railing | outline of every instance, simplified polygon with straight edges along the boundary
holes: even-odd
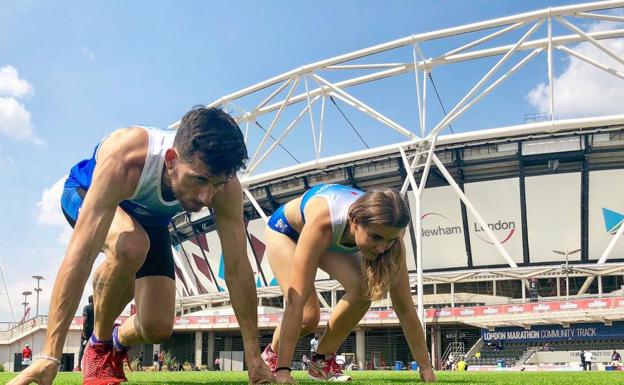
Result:
[[[12,329],[15,327],[20,325],[20,323],[18,322],[0,322],[0,332],[7,331]]]
[[[456,361],[459,357],[463,357],[463,356],[465,352],[465,347],[464,342],[451,342],[447,347],[447,348],[442,356],[442,363],[447,362],[450,356],[453,355],[453,356]]]
[[[541,346],[532,346],[534,347],[529,347],[526,352],[522,354],[516,362],[515,366],[521,366],[525,364],[535,353],[541,349]]]
[[[483,339],[481,336],[474,344],[466,353],[464,357],[466,361],[471,358],[475,356],[475,353],[481,350],[484,344]]]
[[[505,321],[522,322],[529,324],[540,319],[552,321],[563,320],[570,323],[581,322],[596,322],[597,317],[611,320],[622,319],[624,315],[624,296],[617,297],[599,298],[594,296],[593,298],[571,299],[567,301],[553,301],[527,302],[520,304],[507,304],[487,306],[446,307],[434,309],[426,309],[425,318],[427,323],[467,323],[485,328]],[[216,315],[196,316],[191,314],[175,318],[174,330],[223,329],[235,330],[241,327],[234,315]],[[47,323],[47,316],[40,316],[13,327],[8,330],[0,331],[0,343],[5,343],[39,327],[45,327]],[[359,325],[398,325],[399,321],[393,309],[369,310],[360,321]],[[267,328],[275,327],[281,322],[282,316],[281,312],[269,314],[262,314],[258,316],[258,323],[260,327]],[[82,317],[77,316],[72,320],[72,328],[82,328]],[[330,319],[330,311],[321,311],[320,321],[322,325]],[[123,321],[126,317],[119,317],[117,322]]]
[[[34,329],[38,327],[43,325],[47,325],[48,317],[44,315],[42,315],[30,319],[20,323],[3,323],[3,330],[0,330],[0,341],[10,340],[20,335],[25,334]]]

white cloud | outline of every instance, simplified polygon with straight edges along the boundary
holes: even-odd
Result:
[[[17,69],[10,65],[0,68],[0,95],[6,95],[11,96],[20,97],[24,96],[33,92],[33,88],[26,80],[20,79]]]
[[[64,184],[67,174],[58,180],[50,187],[44,189],[41,199],[36,205],[36,216],[37,222],[41,225],[62,227],[62,231],[57,238],[58,242],[62,244],[68,244],[71,234],[72,229],[67,222],[61,210],[60,201]]]
[[[564,118],[618,114],[622,114],[622,100],[624,100],[624,80],[608,73],[592,65],[574,57],[568,56],[564,70],[554,80],[554,109],[556,118]],[[569,48],[583,55],[624,73],[624,66],[589,43],[581,43]],[[543,112],[549,111],[549,94],[548,83],[541,83],[531,90],[526,97],[527,101],[538,111]],[[624,57],[624,39],[601,40],[602,45],[607,47],[620,57]],[[605,22],[600,22],[592,25],[588,32],[593,32],[612,28],[612,24]]]
[[[31,120],[31,115],[29,111],[13,97],[0,97],[0,134],[4,134],[10,137],[18,139],[28,139],[33,141],[38,144],[44,144],[44,142],[35,136],[33,132],[33,126]]]
[[[50,187],[44,189],[41,199],[36,205],[38,210],[37,215],[37,222],[42,225],[54,225],[59,226],[67,223],[62,213],[60,205],[60,201],[63,190],[64,183],[67,177],[67,174],[59,179]]]
[[[84,46],[82,48],[82,53],[86,55],[86,56],[90,58],[90,60],[95,62],[96,58],[95,59],[95,54],[88,48]]]
[[[20,103],[16,99],[16,97],[21,97],[34,92],[32,87],[26,80],[20,79],[17,69],[10,65],[0,68],[0,133],[16,139],[28,139],[38,144],[44,144],[44,142],[35,136],[33,132],[33,125],[31,119],[31,113]]]
[[[33,133],[32,131],[31,114],[13,97],[0,97],[0,132],[8,136],[20,139],[31,138]]]

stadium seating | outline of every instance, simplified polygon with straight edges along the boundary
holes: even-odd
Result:
[[[516,364],[518,360],[526,351],[528,347],[526,344],[504,344],[501,350],[497,350],[496,346],[492,345],[484,345],[481,351],[481,358],[479,359],[471,357],[468,362],[471,365],[497,365],[502,360],[505,366],[512,366]]]
[[[497,350],[495,345],[484,345],[481,350],[481,358],[479,359],[472,357],[468,360],[469,365],[497,365],[502,359],[505,366],[513,366],[517,364],[523,364],[518,361],[523,354],[530,348],[538,347],[542,350],[543,344],[508,343],[503,345],[503,350]],[[549,350],[554,351],[607,350],[613,350],[624,351],[624,341],[620,340],[599,340],[595,341],[572,341],[548,342]]]

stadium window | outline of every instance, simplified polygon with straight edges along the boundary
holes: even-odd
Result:
[[[480,281],[478,282],[461,282],[455,284],[455,293],[465,293],[487,295],[493,295],[493,285],[491,281]]]
[[[553,297],[557,296],[556,285],[556,278],[541,278],[543,279],[538,279],[537,288],[538,293],[539,297]]]
[[[522,298],[522,284],[520,280],[502,280],[497,282],[497,295],[511,298],[516,299]]]
[[[614,276],[603,276],[603,292],[608,293],[624,288],[624,277],[620,276],[621,275],[618,275]]]
[[[451,290],[450,285],[449,283],[439,283],[441,284],[437,284],[437,293],[440,294],[450,294]]]

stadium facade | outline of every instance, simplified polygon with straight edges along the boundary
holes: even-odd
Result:
[[[476,366],[572,363],[581,349],[594,349],[598,358],[613,349],[624,348],[624,249],[624,200],[624,115],[556,118],[553,51],[598,69],[620,83],[624,77],[624,58],[609,44],[624,36],[623,18],[609,10],[624,8],[624,1],[607,1],[552,8],[408,37],[307,65],[224,97],[211,104],[231,111],[245,131],[251,156],[247,174],[243,175],[248,254],[257,282],[261,344],[266,344],[281,318],[282,298],[265,255],[264,230],[267,217],[279,206],[319,183],[341,183],[366,190],[384,185],[405,191],[413,219],[404,238],[415,304],[426,328],[431,354],[439,369],[451,355],[468,356]],[[211,212],[207,210],[194,214],[180,214],[171,224],[175,262],[178,316],[172,339],[158,347],[143,346],[147,362],[154,350],[169,350],[179,359],[210,367],[221,352],[242,351],[242,340],[228,300],[221,250]],[[445,135],[440,133],[536,57],[545,57],[549,112],[531,117],[524,124]],[[389,299],[376,302],[338,351],[362,367],[375,368],[413,360]],[[478,70],[482,76],[439,121],[427,107],[431,102],[432,75],[450,64],[469,63],[483,59],[488,65]],[[411,106],[414,117],[413,126],[401,125],[363,100],[370,92],[357,90],[389,79],[413,86],[417,99]],[[41,345],[46,325],[44,316],[0,334],[0,358],[11,370],[26,340],[36,352]],[[336,99],[371,121],[378,145],[371,149],[352,151],[358,138],[344,139],[334,132],[340,126],[362,127],[356,118],[347,119]],[[320,330],[343,293],[341,285],[319,270],[315,283],[322,308]],[[443,40],[455,46],[427,59],[422,52],[427,43]],[[612,22],[609,28],[585,31],[576,26],[577,19]],[[81,319],[75,318],[67,345],[68,356],[77,353],[76,339]],[[306,117],[308,137],[287,140]],[[581,44],[590,44],[599,54],[593,58],[574,50]],[[310,351],[306,337],[298,345],[295,360]],[[341,143],[324,153],[322,144],[330,138]],[[330,102],[341,112],[330,117]],[[512,42],[497,43],[497,39],[507,36]],[[299,164],[286,164],[287,154]],[[408,60],[401,61],[400,52],[407,52]]]

